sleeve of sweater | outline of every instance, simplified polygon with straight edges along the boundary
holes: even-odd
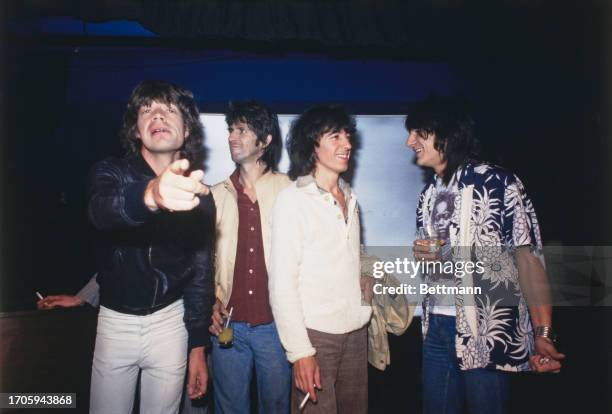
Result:
[[[291,186],[280,193],[273,208],[271,219],[272,233],[270,258],[269,285],[270,303],[281,341],[286,351],[288,360],[292,363],[302,358],[314,355],[316,351],[309,340],[304,319],[304,313],[299,292],[299,272],[303,251],[303,236],[304,224],[300,214],[299,196]]]

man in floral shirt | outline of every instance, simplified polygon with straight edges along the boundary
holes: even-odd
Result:
[[[461,99],[434,95],[414,107],[404,123],[409,133],[406,145],[415,152],[417,165],[432,169],[434,174],[421,193],[417,209],[417,228],[430,239],[416,239],[414,247],[415,259],[453,264],[455,270],[450,275],[430,272],[425,277],[429,287],[443,285],[442,294],[429,294],[424,298],[422,326],[424,338],[423,361],[424,413],[459,412],[465,402],[471,412],[494,413],[507,411],[508,371],[559,372],[564,355],[555,349],[548,280],[543,262],[541,238],[535,211],[522,183],[516,175],[500,167],[476,160],[476,140],[473,134],[474,124],[466,105]],[[468,262],[473,262],[472,272],[461,271]],[[430,245],[432,237],[438,239],[441,248]]]

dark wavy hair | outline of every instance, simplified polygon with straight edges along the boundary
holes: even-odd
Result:
[[[316,159],[315,148],[319,146],[320,138],[325,134],[329,132],[336,132],[344,130],[350,135],[351,144],[355,141],[356,123],[354,117],[349,114],[343,106],[337,105],[320,105],[309,108],[292,123],[287,143],[287,148],[290,159],[290,165],[288,173],[289,177],[294,180],[301,176],[310,174],[314,171],[316,164]]]
[[[421,137],[427,137],[429,133],[435,135],[434,148],[439,151],[448,163],[442,177],[444,183],[448,184],[456,170],[470,160],[477,160],[479,143],[474,130],[475,124],[471,112],[471,106],[465,98],[456,96],[443,96],[434,94],[415,105],[406,117],[405,126],[409,132],[415,130]]]
[[[158,80],[145,80],[136,86],[129,97],[127,107],[123,117],[123,124],[120,131],[120,141],[127,157],[140,153],[142,143],[138,136],[138,114],[141,107],[149,105],[154,101],[168,105],[174,104],[181,112],[185,128],[190,132],[180,150],[181,158],[189,159],[192,169],[198,169],[203,167],[204,155],[203,141],[204,137],[203,127],[200,121],[200,114],[192,92],[182,87],[169,82]]]
[[[238,101],[230,102],[228,109],[225,115],[225,119],[228,127],[237,122],[244,122],[255,134],[257,138],[257,142],[265,145],[267,136],[271,135],[272,139],[265,149],[259,160],[265,164],[265,172],[270,170],[274,171],[278,171],[278,165],[282,152],[282,145],[281,134],[277,115],[266,106],[258,101],[251,100],[243,102]]]

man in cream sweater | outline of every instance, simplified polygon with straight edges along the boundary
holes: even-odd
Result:
[[[280,193],[272,210],[272,240],[269,279],[270,302],[280,337],[289,361],[293,363],[292,412],[297,412],[301,401],[308,392],[313,403],[307,403],[303,413],[367,413],[367,326],[371,313],[370,305],[362,306],[360,282],[360,226],[356,197],[349,185],[339,176],[348,169],[355,132],[355,120],[340,106],[318,106],[309,109],[293,123],[287,144],[291,163],[288,176],[295,181]]]

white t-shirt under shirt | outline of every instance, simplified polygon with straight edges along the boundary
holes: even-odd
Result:
[[[433,207],[431,221],[433,229],[437,232],[437,238],[446,241],[441,248],[442,262],[452,259],[452,249],[450,245],[449,234],[449,227],[455,208],[455,200],[459,190],[454,180],[450,182],[448,186],[444,185],[441,178],[437,176],[436,181],[436,196]],[[432,313],[452,316],[456,316],[455,299],[454,295],[447,295],[438,294],[434,295],[430,295],[430,303],[432,306]],[[430,286],[443,285],[448,287],[455,286],[454,274],[437,273],[427,274],[426,281]]]

